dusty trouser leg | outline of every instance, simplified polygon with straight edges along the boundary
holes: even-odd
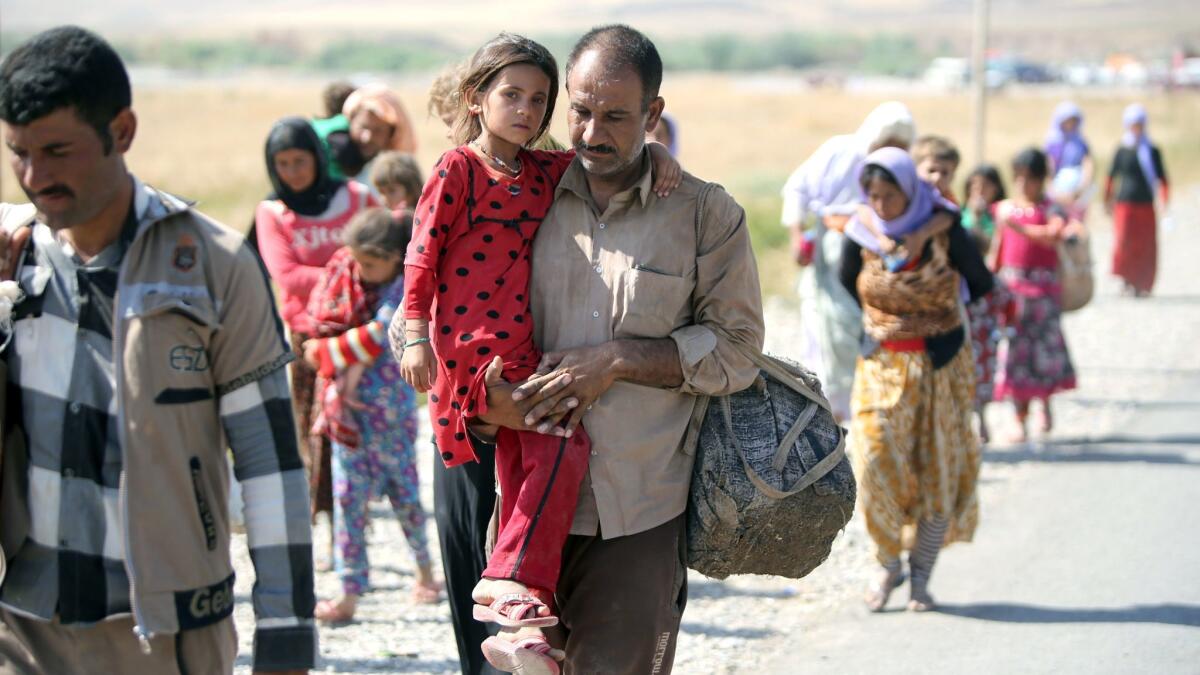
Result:
[[[590,675],[594,673],[669,675],[672,671],[677,637],[687,598],[685,515],[643,532],[606,539],[597,536],[570,535],[563,553],[563,567],[556,596],[560,607],[560,624],[545,630],[552,644],[566,649],[563,675]]]
[[[934,566],[944,541],[949,522],[943,515],[922,519],[918,526],[916,544],[909,557],[911,573],[911,599],[909,608],[918,611],[925,611],[934,608],[934,602],[928,591],[928,583]]]

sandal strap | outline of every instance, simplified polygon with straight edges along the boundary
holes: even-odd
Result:
[[[514,643],[515,647],[519,649],[526,649],[540,654],[547,655],[551,649],[549,644],[545,637],[539,636],[528,636],[519,640]]]
[[[546,605],[534,596],[527,594],[506,594],[495,599],[489,607],[495,612],[515,621],[527,618],[536,618],[539,610]]]

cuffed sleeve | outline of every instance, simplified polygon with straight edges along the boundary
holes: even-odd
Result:
[[[433,270],[425,267],[405,265],[405,294],[404,307],[402,313],[404,319],[431,319],[432,305],[435,297],[436,281],[436,276]]]
[[[759,370],[743,352],[747,350],[761,350],[765,334],[759,278],[743,210],[723,189],[713,188],[708,193],[698,234],[695,287],[693,293],[694,324],[676,330],[670,336],[678,345],[683,381],[679,391],[700,395],[725,395],[749,387]]]

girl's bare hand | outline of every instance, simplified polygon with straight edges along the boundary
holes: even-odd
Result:
[[[663,144],[656,142],[647,143],[653,165],[654,183],[652,189],[657,196],[665,198],[682,183],[683,170],[680,164]]]
[[[427,343],[421,343],[404,349],[400,365],[402,378],[419,393],[425,393],[432,387],[436,380],[435,358],[431,345]]]

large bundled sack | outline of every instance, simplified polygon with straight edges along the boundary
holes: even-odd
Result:
[[[795,363],[754,352],[747,354],[761,370],[753,386],[736,394],[699,400],[686,443],[694,444],[696,454],[687,513],[688,565],[706,576],[721,579],[733,574],[762,574],[801,579],[828,558],[833,541],[854,513],[856,483],[845,453],[845,431],[838,426],[814,374]]]
[[[1089,237],[1085,230],[1083,233],[1071,236],[1058,244],[1060,282],[1062,289],[1062,309],[1067,312],[1077,310],[1087,305],[1094,295],[1094,282]]]

